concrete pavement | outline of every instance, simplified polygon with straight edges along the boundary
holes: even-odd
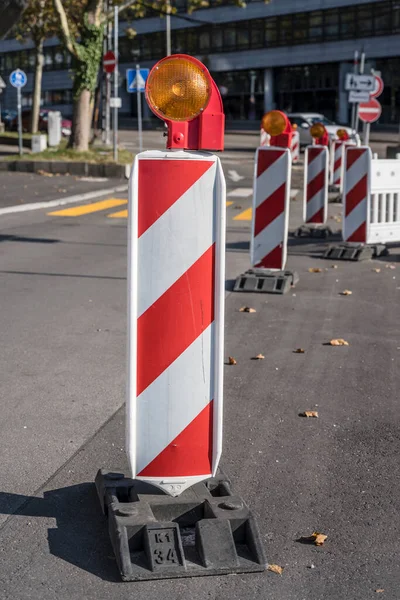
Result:
[[[252,154],[246,150],[231,149],[222,155],[228,185],[227,246],[226,356],[235,356],[238,365],[225,368],[224,450],[221,466],[233,480],[234,489],[243,496],[257,515],[269,562],[285,566],[282,578],[272,573],[126,584],[120,582],[92,482],[98,467],[127,468],[124,452],[124,415],[126,304],[126,217],[109,217],[125,207],[97,204],[110,198],[109,194],[92,200],[93,213],[76,209],[88,203],[1,216],[0,233],[1,330],[2,416],[0,423],[0,599],[26,600],[139,598],[261,600],[363,600],[376,597],[376,589],[385,589],[381,597],[398,600],[400,587],[398,479],[399,417],[399,334],[400,252],[394,248],[388,258],[364,263],[331,262],[320,258],[326,243],[290,239],[288,267],[299,271],[300,283],[286,297],[230,293],[233,281],[248,265],[249,219],[245,215],[251,201]],[[291,203],[291,229],[301,223],[301,175],[296,170]],[[304,545],[295,540],[318,529],[329,536],[323,548]],[[350,346],[336,348],[324,345],[334,337],[345,337]],[[304,419],[297,415],[307,409],[319,411],[319,419]],[[246,304],[257,309],[255,314],[239,313],[239,308]],[[266,356],[262,362],[250,359],[260,352]],[[309,267],[322,267],[322,273],[308,273]],[[341,209],[338,205],[330,205],[331,217]],[[352,290],[351,297],[338,295],[345,288]],[[73,214],[51,214],[66,209],[73,208]],[[306,349],[304,354],[292,353],[298,346]],[[115,199],[125,200],[125,193],[116,193]]]

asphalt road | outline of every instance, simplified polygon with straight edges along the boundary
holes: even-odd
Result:
[[[124,413],[126,326],[126,218],[109,216],[126,209],[124,192],[109,193],[87,202],[0,216],[1,421],[0,425],[0,600],[100,600],[133,598],[192,600],[365,600],[373,597],[400,600],[399,431],[399,335],[400,251],[394,247],[387,258],[363,263],[333,262],[320,258],[327,243],[290,238],[288,266],[301,275],[297,287],[284,296],[231,293],[233,279],[248,267],[249,219],[253,154],[240,137],[222,156],[228,186],[227,243],[226,356],[235,356],[238,365],[225,367],[224,449],[221,465],[257,517],[269,562],[284,566],[282,577],[273,573],[121,584],[92,482],[99,467],[127,469],[124,451]],[[294,171],[291,211],[291,230],[301,223],[301,168]],[[29,195],[36,191],[48,199],[60,198],[51,178],[36,176],[29,184]],[[305,545],[295,541],[318,530],[329,536],[323,547]],[[331,338],[346,338],[349,347],[325,346]],[[303,410],[318,410],[318,420],[298,417]],[[254,315],[238,312],[244,304],[256,308]],[[340,205],[330,204],[330,217],[339,213]],[[84,182],[86,191],[94,190],[99,182]],[[328,224],[334,229],[341,225],[331,217]],[[323,268],[321,273],[309,273],[310,266]],[[250,360],[261,351],[266,360]],[[292,352],[299,347],[306,349],[304,355]],[[103,182],[110,189],[121,182]],[[352,295],[340,296],[342,290],[351,289]],[[0,173],[0,187],[7,182]]]

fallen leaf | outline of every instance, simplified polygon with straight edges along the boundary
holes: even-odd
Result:
[[[384,591],[384,589],[382,588],[378,588],[380,589],[376,589],[375,592],[378,593],[383,593]]]
[[[318,273],[322,272],[322,268],[312,267],[307,270],[311,273]]]
[[[282,574],[284,567],[274,564],[269,564],[268,567],[268,571],[270,571],[280,575],[282,575]]]
[[[340,339],[334,339],[330,340],[329,344],[332,346],[349,346],[349,343],[343,339],[339,338]]]
[[[310,418],[318,418],[319,416],[317,411],[305,411],[301,414],[305,417]]]
[[[265,359],[265,356],[263,354],[259,353],[259,354],[255,356],[255,359],[260,360]]]
[[[301,354],[306,352],[305,351],[303,348],[302,348],[298,348],[292,352],[297,353]]]
[[[256,309],[248,307],[249,306],[244,306],[239,309],[239,312],[256,313]]]
[[[40,170],[36,171],[37,174],[48,177],[53,177],[53,174],[45,171],[43,170]]]
[[[379,268],[373,268],[372,271],[378,273],[382,272],[381,271],[381,269]]]
[[[63,193],[67,192],[67,189],[63,188],[58,188],[58,189],[57,191],[61,193]]]
[[[338,265],[334,264],[332,265],[331,266],[332,269],[337,269],[338,267]]]
[[[352,295],[352,291],[351,290],[347,290],[347,289],[345,290],[341,292],[340,291],[340,295],[349,296],[347,295]]]
[[[236,365],[237,363],[236,359],[230,356],[229,355],[228,361],[229,365]]]
[[[309,536],[303,536],[298,540],[304,543],[314,544],[318,546],[319,546],[323,545],[328,536],[319,532],[314,532]]]
[[[388,264],[387,263],[386,268],[393,269],[391,270],[396,269],[396,266],[394,265]]]
[[[314,532],[311,537],[313,537],[315,541],[314,542],[316,546],[322,546],[326,540],[328,536],[319,532]]]

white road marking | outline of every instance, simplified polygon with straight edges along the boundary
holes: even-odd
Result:
[[[23,212],[41,209],[45,208],[46,209],[63,205],[81,202],[106,195],[114,194],[120,192],[126,192],[129,186],[125,184],[119,186],[102,190],[98,190],[68,197],[46,202],[40,202],[0,208],[0,215]]]
[[[227,196],[229,197],[246,198],[252,195],[254,189],[250,188],[235,188],[235,189],[229,192],[228,192]]]
[[[244,176],[239,175],[237,171],[235,170],[229,170],[228,172],[228,176],[234,183],[238,183],[240,180],[244,178]]]

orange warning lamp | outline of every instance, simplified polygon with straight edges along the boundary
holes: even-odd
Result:
[[[336,133],[337,136],[339,140],[344,141],[345,141],[349,140],[349,136],[348,132],[344,129],[338,129]]]
[[[279,147],[290,148],[292,137],[292,128],[289,120],[283,111],[273,110],[264,115],[261,122],[261,127],[271,136],[270,145]]]
[[[146,99],[152,112],[167,124],[168,130],[167,148],[199,150],[224,150],[224,127],[225,119],[221,97],[218,89],[207,68],[198,60],[190,56],[182,54],[168,56],[161,60],[152,68],[146,82]]]
[[[323,124],[318,122],[313,125],[310,129],[310,134],[314,139],[314,143],[317,145],[329,146],[329,135],[326,129]]]
[[[298,125],[296,124],[291,124],[293,132],[294,131],[296,131],[298,127]]]

